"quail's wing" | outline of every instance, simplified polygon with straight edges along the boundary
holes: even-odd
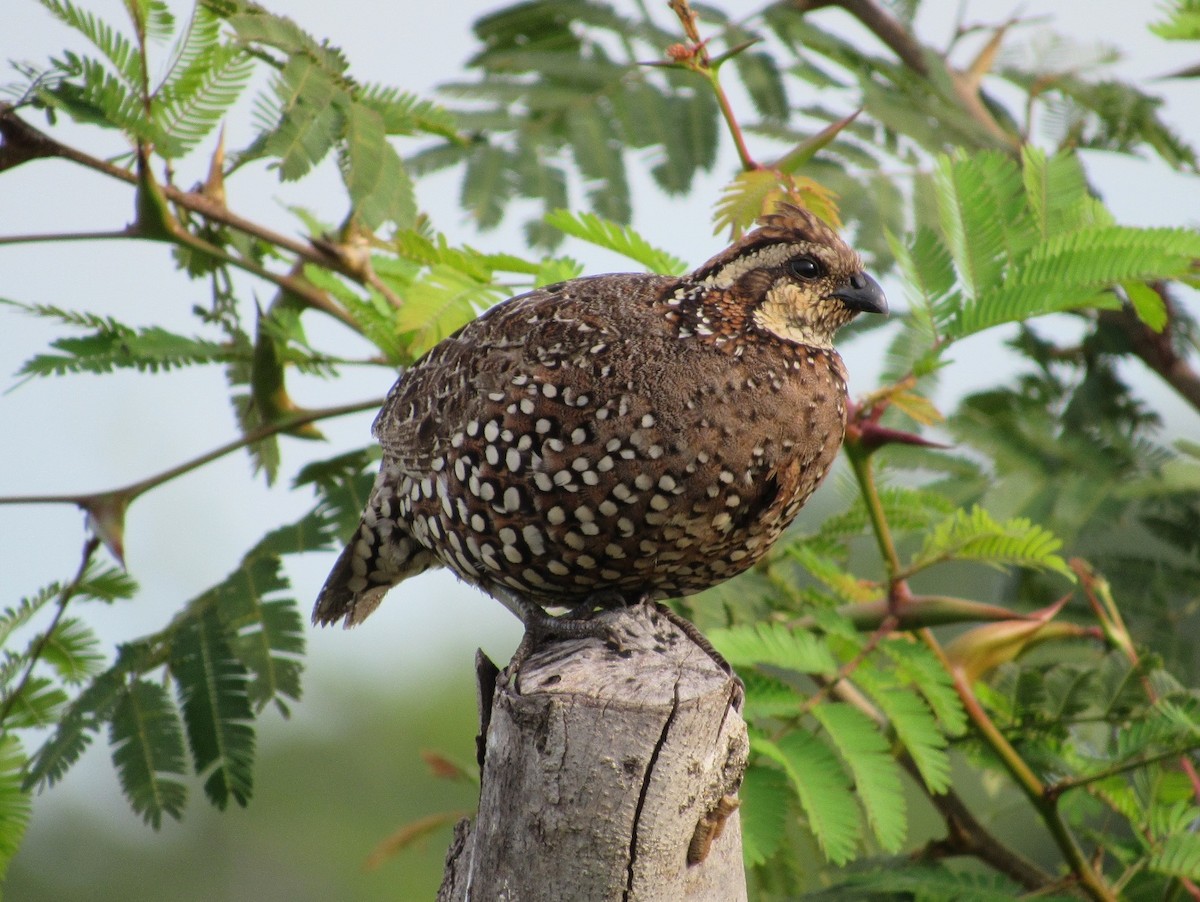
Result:
[[[424,473],[430,462],[448,453],[467,425],[489,405],[503,402],[521,376],[541,381],[552,368],[571,367],[585,383],[590,376],[585,365],[599,341],[616,345],[655,327],[651,307],[676,280],[654,275],[620,274],[577,279],[542,288],[500,303],[437,345],[395,383],[372,429],[386,456],[411,473]],[[616,318],[635,328],[616,328]],[[613,317],[615,307],[621,307],[624,317]]]

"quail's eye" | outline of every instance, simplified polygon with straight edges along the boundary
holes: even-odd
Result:
[[[799,256],[789,261],[787,265],[790,272],[797,277],[803,280],[810,281],[819,277],[822,273],[822,268],[820,264],[810,256]]]

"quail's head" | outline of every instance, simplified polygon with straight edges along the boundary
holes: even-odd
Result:
[[[762,218],[760,227],[699,268],[694,276],[720,292],[754,303],[749,319],[753,326],[780,338],[817,348],[830,349],[835,333],[861,312],[886,313],[888,309],[882,287],[864,271],[862,260],[837,233],[809,211],[787,204],[781,204],[778,211]]]

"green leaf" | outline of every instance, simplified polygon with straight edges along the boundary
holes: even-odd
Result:
[[[908,244],[903,244],[889,233],[888,242],[905,282],[905,294],[918,319],[914,325],[925,325],[928,333],[928,324],[946,322],[962,302],[955,288],[957,283],[953,257],[945,245],[931,228],[919,227]],[[933,335],[929,333],[927,344],[932,342]]]
[[[179,821],[186,801],[186,786],[175,778],[185,775],[185,750],[179,720],[166,688],[160,684],[138,679],[122,694],[113,713],[110,729],[110,741],[113,747],[113,760],[124,792],[135,812],[156,829],[160,827],[164,813]]]
[[[775,855],[783,841],[788,813],[788,783],[783,774],[773,768],[751,765],[746,770],[739,793],[742,804],[739,810],[741,824],[743,851],[746,863],[751,866],[763,864]]]
[[[959,339],[1001,324],[1029,319],[1036,316],[1088,307],[1100,309],[1119,309],[1120,301],[1108,291],[1090,286],[1075,286],[1052,279],[1038,284],[1006,284],[989,290],[973,301],[966,302],[945,326],[944,333],[948,338]]]
[[[13,734],[0,734],[0,880],[4,877],[12,859],[19,849],[30,818],[32,804],[28,791],[22,784],[23,774],[27,764],[27,759],[20,742]]]
[[[475,318],[483,311],[503,298],[503,293],[491,285],[480,282],[471,276],[449,265],[438,264],[430,268],[427,275],[408,290],[404,305],[396,315],[396,328],[411,335],[409,348],[411,354],[419,356]]]
[[[746,89],[757,112],[767,120],[782,122],[787,120],[790,110],[782,77],[772,55],[762,52],[743,52],[734,57],[734,62],[738,75]]]
[[[440,135],[455,141],[461,141],[454,115],[439,105],[393,86],[373,84],[362,85],[356,97],[358,103],[375,111],[382,117],[387,134],[404,135],[420,133]]]
[[[490,228],[498,225],[503,216],[504,208],[514,191],[514,158],[507,150],[484,142],[479,142],[473,149],[467,161],[460,202],[463,208],[473,215],[481,228]]]
[[[756,738],[751,744],[758,753],[780,765],[798,799],[807,818],[809,826],[827,860],[836,865],[845,864],[854,858],[861,832],[858,808],[841,767],[832,751],[812,734],[802,731],[795,731],[783,737],[778,743]]]
[[[145,653],[145,646],[123,646],[118,653],[118,660],[112,667],[95,677],[67,708],[59,719],[54,732],[44,743],[32,759],[24,785],[26,789],[51,786],[61,779],[91,742],[92,734],[98,731],[102,722],[110,718],[112,710],[124,690],[128,674],[134,670],[138,670]]]
[[[803,673],[831,675],[836,671],[836,664],[827,646],[811,633],[800,630],[793,630],[781,624],[760,622],[752,625],[742,625],[710,631],[709,638],[716,649],[734,666],[772,666]]]
[[[117,369],[135,369],[141,372],[160,372],[195,364],[228,362],[234,354],[229,346],[216,342],[179,335],[156,326],[136,328],[123,324],[112,318],[65,310],[51,305],[27,305],[0,299],[34,316],[57,320],[71,327],[92,329],[90,336],[56,338],[50,346],[64,353],[38,355],[25,362],[18,375],[35,376],[62,375],[70,373],[110,373]]]
[[[280,176],[283,181],[294,181],[304,176],[330,152],[343,130],[347,98],[330,74],[308,55],[291,56],[280,73],[274,87],[279,103],[275,126],[262,141],[261,150],[264,154],[277,157]]]
[[[1193,833],[1180,833],[1167,838],[1156,852],[1150,858],[1149,866],[1154,871],[1176,877],[1195,881],[1200,879],[1200,835]]]
[[[376,111],[358,103],[350,104],[346,125],[346,149],[340,159],[343,177],[355,212],[364,226],[373,230],[385,222],[390,222],[402,228],[410,227],[416,215],[416,203],[411,181],[399,156],[388,141],[383,117]]]
[[[74,618],[67,618],[60,621],[47,637],[41,652],[42,659],[56,670],[60,679],[69,684],[79,684],[95,673],[99,665],[105,658],[99,651],[99,641],[92,629],[82,621]]]
[[[975,506],[969,511],[959,510],[938,524],[926,535],[924,546],[908,566],[913,572],[947,560],[975,560],[1001,568],[1012,565],[1033,569],[1050,570],[1074,580],[1073,573],[1060,556],[1055,553],[1063,543],[1049,531],[1024,518],[1015,518],[998,523],[982,508]]]
[[[714,210],[714,232],[719,233],[728,229],[736,236],[753,226],[756,220],[765,213],[775,200],[784,196],[777,174],[769,170],[749,170],[739,174],[722,189],[722,196]]]
[[[899,766],[891,756],[889,747],[874,721],[855,708],[843,703],[825,703],[814,706],[812,713],[825,729],[851,773],[856,794],[879,845],[886,851],[895,853],[902,847],[906,834],[906,805],[901,782]]]
[[[1085,174],[1077,154],[1064,152],[1047,157],[1044,152],[1030,145],[1024,145],[1022,152],[1022,174],[1027,201],[1035,224],[1043,240],[1084,226],[1099,225],[1086,214],[1093,209],[1094,200],[1089,191]]]
[[[1126,281],[1121,284],[1139,319],[1154,331],[1161,333],[1167,324],[1168,314],[1164,298],[1152,287],[1144,282],[1136,281]]]
[[[45,9],[57,18],[77,31],[99,49],[126,85],[135,91],[140,89],[142,64],[140,51],[133,42],[102,19],[63,0],[37,0]]]
[[[1006,260],[1027,247],[1031,237],[1024,205],[1024,190],[1020,174],[1012,161],[1000,153],[988,152],[971,157],[939,157],[934,174],[934,183],[942,231],[967,296],[976,298],[998,285]]]
[[[641,264],[652,272],[673,275],[681,274],[688,268],[685,262],[653,246],[633,229],[589,213],[574,214],[561,208],[546,216],[547,223],[567,234],[619,253]]]
[[[152,116],[163,138],[154,148],[166,158],[181,156],[196,147],[220,122],[240,96],[254,69],[254,58],[240,46],[221,43],[221,20],[207,7],[198,4],[185,31],[171,52],[172,62],[160,85],[153,93]]]
[[[946,792],[951,786],[950,758],[947,752],[948,740],[939,727],[927,704],[921,697],[906,689],[886,689],[870,694],[890,722],[899,740],[915,763],[930,793],[939,794]]]
[[[34,595],[22,598],[15,607],[6,608],[0,618],[0,648],[4,647],[13,633],[25,625],[51,601],[58,597],[64,587],[59,583],[55,582],[38,590]]]
[[[67,694],[47,677],[33,676],[21,686],[21,692],[16,692],[16,687],[6,691],[0,697],[1,706],[8,709],[2,726],[6,729],[13,729],[48,726],[58,721],[62,708],[67,701]]]
[[[188,620],[176,633],[171,650],[170,671],[176,683],[196,773],[202,776],[208,773],[204,788],[212,803],[223,810],[231,798],[244,807],[252,793],[252,770],[255,742],[252,711],[248,694],[248,672],[234,654],[215,611],[210,610]]]
[[[904,683],[911,683],[923,696],[936,716],[944,733],[949,736],[960,736],[966,731],[968,723],[961,701],[953,685],[953,679],[938,657],[926,646],[905,640],[881,642],[879,649],[895,664],[897,677]],[[886,701],[881,696],[877,700],[881,708],[885,707]]]

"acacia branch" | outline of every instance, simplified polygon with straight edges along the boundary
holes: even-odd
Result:
[[[1200,413],[1200,374],[1185,357],[1178,352],[1172,339],[1175,332],[1171,325],[1179,320],[1175,303],[1165,282],[1155,282],[1150,286],[1163,300],[1167,313],[1167,325],[1162,332],[1156,332],[1139,319],[1134,310],[1124,307],[1119,310],[1100,310],[1099,323],[1113,325],[1127,337],[1131,352],[1163,380],[1196,411]]]
[[[212,222],[229,227],[296,255],[301,260],[327,268],[378,291],[395,307],[402,306],[402,300],[381,280],[365,274],[344,256],[322,246],[322,242],[302,241],[275,231],[236,214],[221,200],[198,191],[184,191],[168,183],[160,187],[167,200]],[[34,159],[61,158],[132,185],[138,184],[136,173],[85,153],[60,142],[22,120],[11,105],[0,103],[0,168],[0,172]],[[353,325],[347,314],[323,293],[310,286],[306,288],[293,278],[284,284],[278,280],[288,278],[276,275],[249,261],[226,254],[214,253],[217,257],[286,288],[319,309]],[[203,240],[183,230],[176,238],[182,242]]]
[[[0,505],[33,504],[71,504],[86,508],[103,499],[121,497],[128,502],[149,490],[188,472],[199,468],[221,457],[265,439],[317,421],[378,408],[384,403],[382,397],[366,401],[326,408],[307,410],[251,430],[240,437],[196,457],[154,475],[119,488],[106,491],[83,494],[0,496]]]

